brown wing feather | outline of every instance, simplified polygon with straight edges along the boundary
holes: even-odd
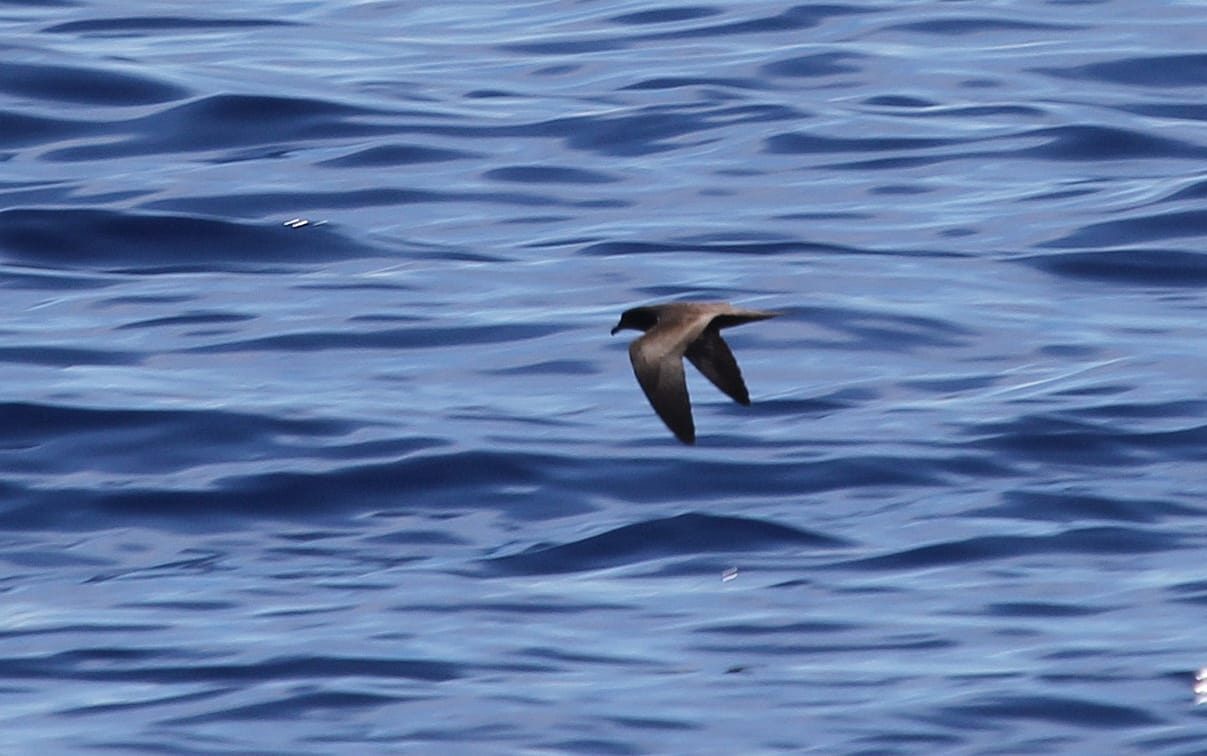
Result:
[[[749,405],[750,399],[737,362],[731,351],[715,326],[710,326],[693,342],[688,346],[685,355],[699,371],[724,393],[740,404]]]
[[[711,319],[711,325],[717,329],[727,328],[752,322],[778,317],[782,313],[731,308],[727,311],[720,313]]]
[[[635,374],[652,407],[667,426],[681,442],[694,444],[695,431],[682,361],[679,355],[660,351],[658,341],[642,337],[631,343],[629,351]]]

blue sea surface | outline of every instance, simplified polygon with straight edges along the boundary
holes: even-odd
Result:
[[[0,632],[0,754],[783,754],[1207,754],[1207,711],[1195,708],[1194,673],[1207,663],[1207,249],[1207,5],[1196,0],[672,4],[656,0],[491,2],[0,0]],[[623,309],[668,300],[721,300],[785,315],[726,331],[754,400],[740,407],[688,369],[699,443],[680,445],[648,406],[628,363],[630,332],[608,336]]]

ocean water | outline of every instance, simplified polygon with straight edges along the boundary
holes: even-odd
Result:
[[[1206,665],[1207,526],[1207,3],[1124,0],[887,3],[417,2],[0,1],[0,607],[0,754],[532,753],[585,754],[1207,754],[1207,721],[1194,702],[1194,671]],[[787,314],[727,332],[755,403],[738,407],[689,369],[699,443],[680,446],[645,403],[613,325],[626,307],[676,299],[724,300]]]

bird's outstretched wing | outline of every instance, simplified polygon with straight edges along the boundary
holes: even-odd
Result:
[[[653,339],[645,335],[631,343],[629,353],[636,377],[654,410],[680,441],[692,445],[695,440],[695,432],[681,354],[667,348],[667,342],[655,334]]]
[[[699,371],[719,389],[735,401],[743,405],[750,405],[750,397],[736,360],[728,346],[715,326],[710,325],[686,348],[685,355]]]

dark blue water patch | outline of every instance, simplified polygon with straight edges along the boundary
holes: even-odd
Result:
[[[710,77],[664,76],[647,79],[621,87],[618,91],[668,90],[689,87],[712,87],[724,89],[753,90],[766,88],[766,84],[754,79],[731,77]]]
[[[341,139],[421,133],[443,139],[560,139],[571,149],[613,156],[639,156],[682,148],[682,137],[706,131],[803,117],[798,109],[780,104],[706,104],[693,107],[657,105],[626,109],[613,114],[573,115],[514,125],[476,125],[434,116],[431,112],[404,112],[358,108],[321,100],[260,96],[215,95],[137,119],[108,123],[93,129],[105,137],[105,143],[50,150],[42,158],[70,160],[106,159],[134,155],[271,146],[277,149]]]
[[[775,77],[798,78],[808,78],[857,73],[863,70],[852,62],[862,60],[866,57],[859,54],[843,52],[827,52],[806,55],[777,61],[762,65],[759,70],[763,75]]]
[[[838,638],[812,639],[808,643],[790,639],[770,638],[757,643],[748,638],[738,638],[726,643],[695,644],[694,650],[731,657],[735,654],[768,656],[772,665],[781,659],[806,655],[887,653],[908,651],[919,652],[936,652],[955,648],[960,645],[955,641],[930,632],[911,632],[892,634],[876,640],[848,640],[849,634]]]
[[[59,635],[69,636],[76,635],[85,638],[99,637],[106,633],[128,634],[132,635],[140,633],[156,633],[167,629],[167,625],[160,623],[73,623],[69,621],[51,625],[40,625],[29,628],[9,629],[0,631],[0,639],[14,639],[34,636],[39,637]]]
[[[410,603],[397,607],[398,611],[410,614],[417,612],[430,612],[440,615],[469,614],[478,617],[484,616],[494,619],[502,618],[507,621],[532,616],[555,615],[588,616],[598,613],[610,613],[630,609],[628,605],[613,603],[568,601],[547,595],[534,595],[531,601],[483,601],[458,597],[449,597],[445,603]]]
[[[94,66],[88,68],[43,64],[0,63],[0,92],[59,103],[75,103],[92,105],[121,106],[144,105],[179,100],[189,95],[188,89],[151,78],[145,75],[104,69]]]
[[[830,393],[805,399],[788,399],[782,398],[762,399],[748,407],[737,407],[741,412],[770,416],[811,415],[816,416],[823,416],[839,411],[863,406],[877,397],[876,391],[838,390]],[[731,411],[728,406],[722,405],[726,411]]]
[[[1063,237],[1045,242],[1038,246],[1052,248],[1087,248],[1118,247],[1177,238],[1207,236],[1207,210],[1186,210],[1127,218],[1093,223],[1082,227]]]
[[[537,42],[516,42],[499,45],[498,49],[505,53],[516,53],[524,55],[572,56],[623,49],[629,45],[622,39],[588,38],[571,37],[553,39]]]
[[[582,64],[567,63],[563,64],[555,64],[536,68],[532,72],[534,76],[566,76],[575,73],[580,72],[583,68]]]
[[[1176,518],[1201,517],[1207,513],[1207,508],[1199,510],[1169,500],[1114,497],[1075,491],[1061,491],[1019,490],[1003,492],[1000,503],[987,507],[969,510],[968,516],[1065,523],[1092,521],[1151,524]]]
[[[565,663],[566,666],[551,666],[551,669],[562,669],[581,664],[633,667],[645,666],[648,662],[640,658],[606,655],[598,653],[587,653],[583,651],[567,651],[541,646],[520,649],[517,653],[521,657]]]
[[[916,195],[936,192],[934,188],[919,184],[895,184],[877,186],[870,189],[869,193],[875,195]]]
[[[972,106],[946,107],[918,115],[946,118],[965,118],[980,119],[994,117],[1025,118],[1040,118],[1048,116],[1048,111],[1038,107],[1018,105],[984,105],[980,106]]]
[[[764,256],[818,253],[849,253],[857,250],[841,246],[800,241],[767,241],[691,242],[602,241],[587,244],[578,250],[579,254],[593,256],[619,256],[690,252],[695,253],[710,253],[728,255],[751,255]],[[562,246],[561,241],[554,246]]]
[[[1071,417],[1083,417],[1095,420],[1121,420],[1163,418],[1182,420],[1207,416],[1207,402],[1197,399],[1183,399],[1179,400],[1144,402],[1113,402],[1067,410],[1065,414]]]
[[[608,199],[600,199],[586,200],[575,202],[574,206],[585,210],[594,209],[622,209],[631,207],[635,204],[631,201],[614,198]]]
[[[1013,142],[1019,139],[1036,138],[1045,140],[1042,144],[1012,150],[948,151],[925,155],[902,155],[858,160],[821,166],[828,169],[859,170],[887,170],[927,166],[955,160],[966,161],[1002,160],[1013,158],[1037,159],[1047,161],[1082,161],[1207,158],[1207,147],[1139,131],[1093,124],[1077,124],[1011,133],[1009,136],[963,140],[936,139],[919,137],[851,138],[818,137],[796,133],[774,135],[766,140],[764,151],[769,153],[808,154],[835,152],[909,151],[974,143],[989,143],[1003,138]]]
[[[1040,73],[1061,78],[1098,81],[1120,84],[1142,88],[1156,87],[1160,88],[1207,87],[1207,53],[1183,54],[1125,58],[1079,66],[1060,68],[1051,67],[1031,69]]]
[[[268,702],[221,708],[202,714],[165,719],[161,724],[171,726],[248,721],[294,720],[298,717],[329,717],[344,709],[362,709],[401,704],[420,699],[412,695],[390,695],[341,691],[326,691],[279,696]]]
[[[940,485],[952,474],[963,474],[965,459],[959,456],[937,458],[847,455],[799,464],[721,462],[690,464],[676,458],[658,459],[646,457],[604,467],[586,466],[575,474],[575,485],[605,496],[630,502],[715,501],[727,497],[751,495],[751,481],[758,481],[758,493],[763,496],[798,496],[832,490],[887,486],[906,487]],[[714,438],[710,435],[700,445],[737,446],[748,448],[752,442],[749,438]],[[656,448],[674,448],[675,441],[660,435],[652,437],[649,445]]]
[[[939,154],[928,156],[902,156],[857,160],[823,165],[818,167],[828,170],[841,170],[862,171],[881,170],[896,171],[929,166],[954,159],[972,159],[976,156],[967,152],[959,155],[945,154]]]
[[[196,658],[189,654],[170,650],[93,646],[54,654],[33,655],[17,658],[0,659],[0,669],[4,669],[6,676],[28,679],[51,676],[50,669],[57,668],[83,667],[85,672],[89,667],[96,667],[95,672],[102,678],[108,675],[113,667],[124,664],[150,663],[159,660]],[[144,631],[152,628],[142,627]]]
[[[185,326],[228,324],[239,323],[254,320],[257,316],[247,314],[216,312],[190,312],[177,315],[160,317],[125,323],[117,326],[116,330],[123,330]]]
[[[844,546],[845,542],[832,537],[764,520],[689,513],[673,517],[650,520],[627,525],[571,543],[536,546],[522,553],[483,560],[490,572],[497,574],[553,574],[607,569],[652,560],[710,553],[736,553],[788,547],[826,549]]]
[[[961,735],[938,732],[894,731],[889,727],[890,731],[882,734],[863,735],[853,738],[849,744],[854,747],[853,752],[863,754],[882,754],[886,756],[899,754],[920,753],[958,753],[967,742]]]
[[[159,410],[99,409],[42,404],[13,402],[0,404],[0,449],[6,449],[0,470],[28,472],[34,470],[53,475],[92,470],[145,474],[179,470],[202,465],[284,454],[294,450],[299,439],[329,439],[341,437],[360,426],[352,422],[318,418],[295,419],[218,410]]]
[[[1014,459],[1051,464],[1102,467],[1145,465],[1153,459],[1200,461],[1207,457],[1207,426],[1192,426],[1180,429],[1154,432],[1131,431],[1115,422],[1091,422],[1066,414],[1026,415],[1009,421],[985,423],[967,428],[965,435],[976,437],[973,443],[980,449],[992,450]]]
[[[897,24],[884,27],[887,31],[903,31],[952,36],[998,32],[1065,32],[1076,31],[1086,28],[1079,25],[1032,22],[986,17],[964,17],[962,18],[938,18],[922,21]]]
[[[1043,191],[1023,197],[1018,198],[1016,201],[1048,204],[1057,200],[1068,199],[1092,195],[1102,190],[1098,187],[1091,186],[1086,188],[1049,191]]]
[[[142,362],[144,355],[138,352],[114,349],[96,349],[77,347],[65,347],[49,345],[33,345],[28,346],[0,347],[0,363],[39,365],[62,368],[84,365],[136,365]]]
[[[92,680],[160,684],[190,684],[219,682],[309,680],[334,679],[348,677],[444,682],[464,677],[467,671],[459,664],[426,659],[320,656],[302,656],[269,658],[256,663],[236,664],[179,663],[187,660],[187,655],[179,652],[122,648],[94,647],[52,654],[33,655],[0,659],[0,675],[8,679]],[[178,664],[162,663],[169,660],[178,660]]]
[[[566,330],[559,326],[531,324],[493,324],[476,326],[390,328],[367,332],[331,331],[315,331],[286,334],[218,343],[190,348],[184,351],[199,353],[213,353],[257,351],[309,352],[354,349],[373,349],[400,350],[503,343],[536,339]]]
[[[54,550],[48,550],[44,548],[18,549],[7,547],[0,555],[0,559],[12,566],[26,569],[33,568],[39,570],[53,570],[67,567],[76,568],[91,568],[112,567],[112,560],[86,556],[76,555],[69,552]]]
[[[142,209],[246,219],[286,215],[330,209],[354,209],[434,203],[458,204],[479,202],[488,204],[536,207],[579,205],[579,203],[568,203],[553,195],[515,192],[445,192],[391,188],[374,188],[342,191],[290,191],[255,193],[232,193],[209,196],[191,196],[147,202],[142,205]],[[491,256],[472,257],[467,258],[447,257],[443,259],[498,260]],[[456,255],[465,255],[461,250]]]
[[[427,530],[419,530],[411,528],[370,537],[364,540],[369,543],[378,543],[392,546],[403,545],[467,545],[468,541],[445,531]]]
[[[1134,741],[1140,753],[1161,753],[1195,755],[1201,748],[1202,741],[1200,733],[1196,732],[1197,726],[1187,728],[1177,728],[1178,732],[1163,734],[1154,737],[1138,738]],[[1165,676],[1171,684],[1181,685],[1187,688],[1193,688],[1196,682],[1193,674],[1178,673]]]
[[[524,96],[518,92],[496,89],[475,89],[465,93],[464,97],[468,99],[492,99],[515,98]]]
[[[178,577],[182,575],[210,576],[233,572],[234,568],[226,563],[223,552],[203,551],[193,548],[186,548],[181,553],[184,557],[170,561],[132,567],[124,567],[94,574],[85,579],[85,583],[91,584],[131,578],[140,579],[154,579],[167,576]]]
[[[687,731],[704,729],[702,725],[685,720],[676,720],[645,716],[641,717],[605,717],[604,720],[626,729],[662,731]]]
[[[1039,354],[1057,357],[1072,357],[1082,360],[1097,356],[1102,354],[1102,349],[1088,344],[1046,344],[1039,350]],[[1073,391],[1075,396],[1114,396],[1135,390],[1137,386],[1122,384],[1098,384],[1094,385],[1082,385],[1067,389],[1060,389],[1062,396],[1067,391]]]
[[[1196,200],[1207,199],[1207,181],[1198,181],[1183,188],[1163,199],[1162,202],[1176,202],[1184,200]]]
[[[392,324],[405,323],[420,323],[427,322],[427,317],[420,315],[416,315],[392,313],[373,313],[360,315],[352,315],[345,319],[348,323],[388,323]],[[370,284],[370,291],[382,291],[389,292],[395,289],[396,284],[389,283],[387,284]],[[346,287],[336,285],[332,290],[347,291],[355,291],[359,289],[358,285]],[[303,285],[296,288],[303,289],[317,288],[319,290],[327,290],[326,285]],[[410,287],[398,286],[402,291]]]
[[[833,621],[808,620],[788,622],[777,621],[771,622],[750,622],[726,623],[694,628],[695,633],[726,636],[734,636],[741,638],[768,636],[780,636],[793,637],[813,634],[831,636],[858,630],[861,626],[856,623]]]
[[[1207,581],[1201,580],[1196,580],[1176,584],[1167,587],[1165,590],[1174,595],[1174,600],[1184,603],[1199,605],[1207,605]]]
[[[1189,158],[1202,159],[1207,157],[1207,147],[1136,130],[1092,124],[1072,124],[1023,132],[1009,136],[1012,141],[1019,138],[1042,138],[1048,140],[1044,144],[1014,151],[1014,155],[1051,160],[1108,160],[1170,158]]]
[[[264,226],[196,216],[137,214],[113,210],[62,208],[20,208],[0,211],[0,257],[34,265],[115,270],[229,270],[255,268],[267,264],[295,264],[374,256],[381,252],[342,236],[329,226],[310,226],[296,230],[279,225]]]
[[[747,123],[757,123],[796,118],[800,115],[796,109],[776,104],[729,105],[725,104],[686,108],[682,106],[655,105],[623,110],[615,115],[596,114],[555,118],[511,126],[468,126],[456,124],[433,125],[404,123],[396,126],[397,131],[476,139],[514,139],[519,138],[562,139],[569,148],[616,156],[638,156],[681,148],[682,144],[675,140],[688,134]]]
[[[899,95],[869,97],[864,101],[864,105],[870,106],[882,112],[884,108],[892,108],[892,114],[901,117],[924,117],[945,119],[954,118],[965,118],[980,119],[996,117],[1013,118],[1037,118],[1047,116],[1049,112],[1040,107],[1014,104],[1004,105],[978,105],[958,106],[946,105],[914,97]]]
[[[112,37],[143,36],[148,32],[178,32],[192,34],[209,31],[217,32],[270,27],[281,27],[298,26],[296,22],[278,19],[253,19],[213,18],[178,16],[131,16],[127,17],[82,20],[61,23],[46,27],[42,31],[48,33],[75,34],[92,37]]]
[[[940,236],[947,238],[961,238],[975,236],[980,233],[977,229],[971,228],[949,228],[939,232]]]
[[[384,118],[389,112],[355,107],[322,100],[260,95],[219,94],[205,97],[134,119],[110,122],[96,126],[95,133],[104,137],[103,143],[67,147],[46,151],[42,159],[65,161],[106,161],[121,157],[216,150],[223,148],[247,148],[254,145],[294,145],[353,137],[366,137],[391,132],[393,127],[372,121]]]
[[[90,130],[86,124],[76,121],[36,116],[0,109],[0,147],[10,148],[21,147],[33,144],[42,144],[85,133]],[[26,185],[15,186],[10,184],[0,189],[0,195],[7,198],[21,191],[33,191]]]
[[[575,184],[602,184],[620,181],[619,177],[601,172],[563,166],[543,165],[518,165],[491,169],[482,174],[486,178],[499,181],[523,183]]]
[[[794,311],[793,316],[818,327],[827,329],[843,336],[845,340],[828,344],[832,348],[870,349],[900,351],[933,348],[951,348],[968,345],[977,337],[977,333],[953,321],[921,316],[906,316],[899,313],[878,313],[840,307],[801,307]]]
[[[342,521],[377,510],[399,512],[496,509],[518,520],[541,519],[593,512],[588,491],[577,486],[551,487],[551,471],[557,468],[553,457],[545,455],[476,451],[423,454],[385,462],[352,465],[329,471],[290,470],[218,478],[202,488],[181,489],[131,485],[123,488],[57,489],[15,486],[0,504],[0,530],[55,529],[71,531],[130,523],[190,532],[231,530],[245,527],[248,521]],[[539,498],[519,490],[545,490]]]
[[[875,217],[873,214],[865,212],[846,211],[830,212],[814,212],[805,211],[771,215],[771,218],[776,220],[799,221],[821,221],[844,220],[854,221],[869,220]]]
[[[981,610],[985,615],[1006,618],[1038,618],[1057,619],[1099,615],[1107,612],[1109,609],[1063,603],[1036,601],[1032,602],[1005,602],[989,603]]]
[[[901,382],[902,386],[917,389],[933,394],[941,394],[962,393],[989,388],[999,383],[1002,378],[998,375],[960,376],[945,378],[906,380]]]
[[[19,290],[64,292],[76,290],[99,289],[113,286],[118,283],[108,276],[95,276],[40,269],[22,269],[12,266],[0,266],[0,288]]]
[[[473,153],[464,151],[438,148],[409,144],[391,144],[371,147],[356,152],[352,154],[315,163],[320,166],[341,167],[386,167],[458,160],[483,157],[480,153]]]
[[[981,696],[969,703],[942,707],[938,719],[955,729],[981,728],[995,726],[1007,731],[1015,731],[1020,722],[1044,722],[1091,729],[1095,731],[1160,725],[1165,721],[1140,707],[1122,706],[1069,697],[1033,694],[1028,696]]]
[[[498,46],[499,51],[515,54],[550,56],[569,56],[623,49],[645,42],[713,37],[726,40],[737,35],[788,32],[814,27],[832,17],[871,12],[872,9],[843,5],[819,5],[797,5],[775,15],[727,22],[685,26],[642,34],[628,34],[612,36],[587,36],[563,37],[543,40],[505,43]],[[619,21],[623,25],[634,27],[648,25],[653,21],[640,21],[632,24]],[[710,18],[711,13],[696,18]]]
[[[1184,103],[1148,103],[1133,105],[1117,106],[1122,111],[1156,118],[1195,121],[1207,121],[1207,104],[1195,101]]]
[[[935,101],[914,96],[900,95],[878,95],[864,99],[863,103],[868,106],[907,109],[928,109],[940,105]]]
[[[548,750],[558,753],[606,756],[639,756],[646,751],[636,745],[625,743],[614,739],[592,738],[583,737],[542,742],[535,746],[540,750]]]
[[[482,373],[493,375],[550,375],[577,376],[598,374],[600,370],[591,362],[571,360],[549,360],[530,364],[505,368],[481,370]]]
[[[1018,261],[1045,272],[1062,277],[1100,281],[1124,285],[1172,287],[1201,287],[1207,284],[1207,253],[1170,249],[1122,249],[1098,251],[1050,253],[1017,258]]]
[[[771,154],[826,154],[847,152],[866,153],[886,151],[920,150],[959,144],[962,140],[938,138],[897,137],[826,137],[794,132],[774,135],[765,140],[764,151]]]
[[[96,301],[91,306],[97,309],[105,309],[111,307],[124,307],[130,305],[155,307],[159,305],[172,305],[181,304],[193,301],[197,298],[194,294],[175,293],[171,294],[139,295],[121,295],[103,298]]]
[[[1166,552],[1182,548],[1186,541],[1180,534],[1120,526],[1100,526],[1066,530],[1055,534],[1031,536],[1008,535],[1004,536],[978,536],[959,540],[928,544],[878,556],[840,562],[829,566],[845,569],[882,570],[906,570],[964,566],[977,562],[1015,559],[1040,555],[1066,556],[1072,554],[1105,555],[1134,555]]]
[[[613,23],[627,25],[641,25],[667,23],[693,20],[715,16],[720,14],[721,10],[708,6],[683,6],[681,7],[664,7],[614,16],[607,20]]]
[[[195,600],[185,599],[181,600],[140,600],[114,605],[118,609],[140,609],[155,612],[160,609],[175,612],[216,612],[237,610],[241,606],[239,602],[228,600],[207,600],[203,599]]]
[[[672,107],[650,106],[614,116],[597,116],[559,119],[525,129],[533,136],[561,135],[569,148],[615,156],[636,157],[682,148],[680,138],[694,133],[749,123],[767,123],[780,120],[794,120],[801,116],[797,109],[779,105],[758,105],[701,108],[694,113],[680,106]]]

